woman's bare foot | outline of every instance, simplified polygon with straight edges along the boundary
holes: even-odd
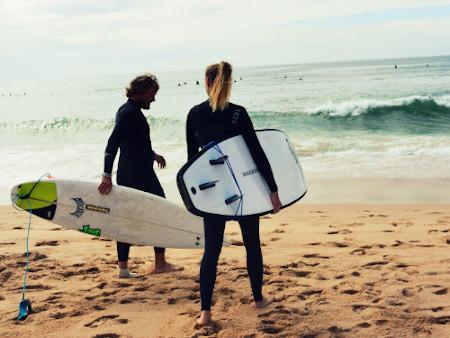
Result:
[[[167,262],[162,263],[164,264],[155,264],[155,266],[153,270],[153,273],[157,274],[159,273],[163,273],[180,271],[184,270],[184,267],[175,265]]]
[[[199,328],[203,326],[208,325],[211,321],[211,311],[205,310],[203,312],[202,310],[200,317],[196,319],[196,328]]]
[[[264,297],[263,298],[263,299],[257,302],[255,302],[256,309],[257,308],[263,308],[274,301],[273,300],[272,298],[268,299]]]

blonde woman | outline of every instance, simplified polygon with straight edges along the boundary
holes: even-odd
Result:
[[[252,156],[258,168],[265,180],[270,190],[269,194],[273,205],[273,213],[279,212],[281,206],[276,185],[270,165],[257,138],[253,125],[247,112],[244,107],[229,102],[232,83],[232,66],[227,62],[222,62],[208,66],[205,73],[205,86],[208,96],[207,100],[192,108],[188,114],[186,126],[188,158],[193,156],[204,146],[213,141],[217,142],[226,138],[237,135],[243,135]],[[200,326],[208,324],[211,320],[211,303],[216,276],[217,264],[221,250],[226,220],[224,217],[204,217],[205,248],[201,265],[200,274],[201,313],[196,323]],[[240,226],[247,255],[247,268],[254,300],[256,307],[263,307],[270,301],[262,296],[263,272],[263,262],[260,243],[259,230],[259,216],[250,216],[239,220]]]

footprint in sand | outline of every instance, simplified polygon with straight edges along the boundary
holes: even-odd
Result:
[[[50,318],[57,319],[57,320],[60,319],[65,318],[67,315],[67,313],[59,312],[55,312],[57,313],[53,313],[49,315]]]
[[[322,294],[322,290],[320,289],[309,289],[301,292],[296,296],[302,300],[305,300],[306,298],[307,297],[315,295],[320,295]]]
[[[277,325],[274,323],[269,324],[268,322],[273,322],[271,321],[261,321],[261,323],[259,327],[259,331],[269,334],[277,334],[283,331],[284,327],[280,326],[282,325]]]
[[[113,333],[106,333],[104,334],[98,334],[92,337],[93,338],[120,338],[120,335]]]
[[[13,242],[2,242],[1,241],[0,246],[14,245],[17,243]]]
[[[352,310],[355,312],[360,312],[368,308],[369,307],[368,305],[360,304],[353,304],[352,306]]]
[[[371,327],[371,324],[366,322],[361,322],[363,323],[360,323],[354,326],[356,327],[353,328],[367,328]]]
[[[272,232],[275,233],[279,233],[277,234],[281,233],[285,233],[285,231],[281,229],[276,229]]]
[[[120,316],[115,314],[114,314],[112,315],[107,315],[99,317],[92,321],[86,324],[84,324],[85,327],[94,328],[99,326],[107,321],[118,318]]]
[[[367,252],[363,249],[359,248],[360,249],[356,249],[350,252],[351,255],[365,255],[366,253]]]
[[[147,291],[149,287],[150,286],[140,286],[136,287],[132,290],[135,291],[140,292]]]
[[[40,241],[35,244],[35,246],[59,246],[59,242],[55,240],[51,241]]]
[[[440,317],[432,317],[430,322],[438,324],[445,325],[450,323],[450,316],[442,316]]]
[[[448,288],[442,288],[440,289],[432,292],[436,295],[446,295],[448,292]]]
[[[367,267],[365,268],[373,267],[377,267],[388,264],[390,262],[386,261],[372,261],[374,262],[370,262],[363,265],[362,267]]]
[[[93,307],[96,311],[100,311],[105,310],[105,307],[104,307],[100,305],[94,305]]]
[[[330,235],[339,234],[349,234],[353,232],[347,229],[343,229],[345,230],[333,231],[328,232],[326,233]]]
[[[290,269],[283,271],[280,272],[280,275],[294,277],[306,277],[310,275],[311,273],[311,271],[305,271]]]
[[[319,254],[306,254],[301,257],[308,258],[315,258],[327,259],[331,258],[327,256],[322,256]]]
[[[329,246],[330,245],[334,247],[340,248],[344,248],[350,246],[346,243],[340,242],[329,242]]]

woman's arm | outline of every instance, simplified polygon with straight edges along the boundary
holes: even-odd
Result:
[[[238,126],[240,131],[244,138],[249,149],[253,159],[263,177],[268,185],[271,192],[277,192],[278,188],[276,184],[270,164],[258,140],[251,120],[248,114],[245,109],[242,109],[239,115],[238,122]]]

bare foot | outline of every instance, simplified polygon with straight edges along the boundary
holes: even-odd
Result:
[[[255,302],[256,309],[257,308],[263,308],[274,301],[273,300],[272,298],[268,299],[263,297],[263,299],[257,302]]]
[[[163,273],[180,271],[184,270],[184,267],[175,265],[170,263],[165,262],[167,263],[159,265],[158,265],[154,267],[153,273],[157,274],[159,273]]]
[[[196,319],[196,321],[195,328],[199,328],[207,325],[211,323],[211,311],[205,311],[207,310],[203,311],[202,310],[200,317]]]

